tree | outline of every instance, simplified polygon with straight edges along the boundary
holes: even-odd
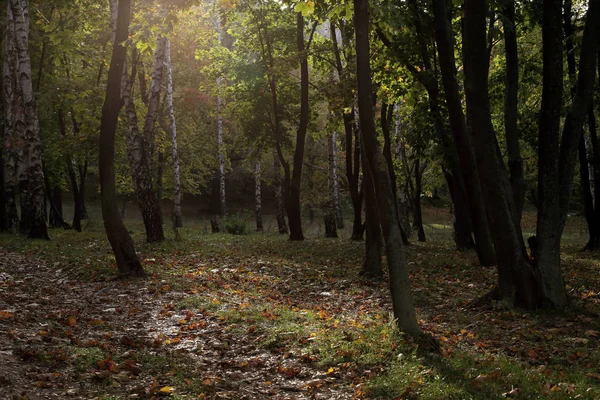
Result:
[[[488,11],[486,2],[475,0],[466,0],[463,38],[465,85],[468,119],[471,123],[470,130],[477,162],[477,167],[490,225],[490,229],[496,252],[498,275],[498,284],[496,296],[510,304],[533,308],[537,306],[538,299],[537,282],[535,271],[529,262],[525,248],[520,227],[520,221],[515,221],[516,212],[507,173],[504,167],[496,137],[492,125],[488,89],[488,56],[486,32],[486,19]]]
[[[365,154],[371,174],[364,179],[373,179],[379,209],[380,221],[384,237],[390,278],[390,286],[394,315],[401,330],[411,335],[420,335],[421,331],[418,325],[410,288],[405,251],[403,245],[395,201],[385,159],[380,151],[376,136],[373,107],[370,61],[368,0],[354,0],[354,21],[356,40],[357,75],[359,116],[361,125],[361,136]]]
[[[151,85],[146,104],[148,108],[142,132],[140,134],[136,109],[133,97],[133,88],[137,72],[137,59],[134,51],[131,78],[125,69],[123,73],[123,98],[128,120],[129,133],[127,137],[127,152],[131,168],[137,196],[146,232],[147,242],[158,242],[164,240],[161,211],[151,169],[151,165],[153,150],[155,123],[158,117],[158,112],[167,38],[159,37],[156,43]],[[141,93],[145,93],[144,87]]]
[[[180,228],[183,226],[182,222],[181,199],[181,189],[180,176],[179,159],[177,141],[177,136],[176,123],[173,104],[173,84],[171,58],[170,42],[167,38],[166,47],[167,82],[167,102],[170,124],[169,129],[171,134],[173,167],[174,171],[174,195],[172,216],[173,226],[175,228]]]
[[[36,102],[33,89],[31,65],[31,60],[29,52],[29,5],[27,0],[10,0],[7,20],[14,30],[14,36],[10,35],[14,42],[15,56],[13,57],[15,61],[12,78],[15,82],[15,87],[12,119],[7,120],[13,124],[14,134],[17,141],[18,162],[17,166],[21,211],[20,230],[31,238],[49,239],[45,218],[45,204],[44,177],[42,165],[42,152]],[[14,45],[7,43],[6,47]]]
[[[583,125],[591,107],[592,97],[596,71],[596,60],[600,45],[600,0],[590,0],[587,13],[580,56],[579,69],[573,100],[566,116],[561,135],[560,134],[560,113],[562,93],[562,81],[563,63],[561,18],[562,14],[562,1],[546,0],[544,10],[543,39],[544,82],[540,124],[538,182],[539,209],[536,233],[537,238],[536,257],[535,261],[541,275],[542,301],[549,306],[564,306],[567,302],[560,261],[560,244],[570,202],[576,159],[577,146],[583,133]]]
[[[5,123],[3,125],[3,176],[4,180],[3,189],[3,201],[5,212],[5,222],[3,227],[6,231],[16,233],[19,225],[19,218],[16,203],[16,197],[17,189],[16,185],[17,177],[17,153],[16,148],[17,140],[16,133],[14,129],[14,121],[13,112],[16,93],[16,82],[13,77],[16,59],[16,50],[14,25],[11,2],[7,2],[7,22],[5,32],[4,48],[3,77],[2,83],[3,87],[3,106]]]
[[[439,61],[453,139],[458,151],[458,155],[461,167],[461,172],[464,177],[465,190],[471,211],[471,215],[479,259],[482,265],[492,265],[496,259],[494,248],[491,246],[490,228],[486,211],[486,205],[483,200],[482,189],[478,172],[475,154],[472,144],[472,139],[468,134],[456,73],[453,38],[446,6],[444,0],[433,0],[433,8],[435,31],[435,38],[439,55]],[[457,198],[465,198],[460,195],[459,186],[462,181],[458,180],[451,184],[451,192],[456,191]]]
[[[131,9],[131,0],[118,0],[118,8],[112,9],[112,17],[116,24],[115,37],[108,75],[106,93],[102,111],[99,146],[99,169],[101,192],[102,213],[107,237],[112,247],[120,274],[124,276],[144,276],[145,272],[136,253],[133,241],[122,221],[116,201],[114,158],[114,150],[115,136],[119,112],[123,105],[123,101],[121,97],[121,81],[124,69],[126,56],[126,50],[124,43],[128,36],[128,31]]]

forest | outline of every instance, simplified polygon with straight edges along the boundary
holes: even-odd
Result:
[[[600,0],[6,0],[0,3],[0,61],[3,67],[0,96],[0,399],[75,399],[600,399],[600,148],[597,118],[600,114]]]

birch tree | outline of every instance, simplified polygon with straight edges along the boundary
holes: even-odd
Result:
[[[151,167],[155,124],[158,117],[158,112],[167,38],[163,37],[158,37],[156,44],[152,77],[147,105],[148,109],[141,134],[139,130],[137,113],[133,97],[133,85],[137,73],[136,56],[133,61],[131,78],[125,69],[122,76],[123,96],[128,121],[127,152],[131,168],[138,201],[145,227],[147,242],[158,242],[164,240],[161,211],[154,184]]]
[[[16,80],[15,88],[12,118],[14,129],[14,134],[18,141],[18,161],[17,168],[21,209],[20,230],[31,238],[38,238],[49,239],[45,218],[45,206],[44,177],[42,165],[42,152],[38,116],[32,81],[31,60],[29,52],[29,0],[9,0],[9,7],[13,17],[7,19],[13,23],[16,61],[12,79]]]
[[[167,77],[167,104],[170,122],[170,129],[172,145],[172,156],[174,172],[174,192],[172,218],[174,228],[180,228],[183,226],[182,221],[181,198],[181,192],[180,173],[178,152],[176,123],[173,104],[173,80],[172,76],[171,51],[170,41],[167,38],[166,43],[166,55]]]

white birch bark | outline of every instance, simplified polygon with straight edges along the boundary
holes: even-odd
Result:
[[[176,123],[173,104],[173,89],[172,68],[170,52],[170,42],[167,38],[166,46],[167,81],[167,103],[169,114],[172,145],[172,157],[174,168],[174,195],[172,216],[174,228],[178,228],[182,227],[181,194],[180,173],[178,153],[177,138]]]
[[[257,232],[263,232],[262,210],[262,206],[261,183],[261,164],[257,161],[255,165],[255,208],[256,224],[256,228]]]
[[[30,54],[29,53],[29,8],[27,0],[9,0],[12,8],[17,59],[16,69],[17,95],[18,103],[14,110],[15,131],[22,141],[20,156],[19,182],[22,216],[21,214],[21,223],[28,236],[34,238],[48,238],[47,228],[45,220],[45,203],[44,178],[42,164],[42,153],[38,115],[33,89]]]
[[[4,172],[5,186],[4,191],[7,223],[6,228],[8,232],[16,233],[19,225],[19,220],[16,203],[17,160],[16,147],[17,142],[14,129],[14,121],[13,110],[15,98],[16,81],[15,78],[16,51],[14,23],[10,1],[7,5],[7,18],[4,55],[3,72],[3,90],[4,112],[4,143],[0,144],[4,146]]]

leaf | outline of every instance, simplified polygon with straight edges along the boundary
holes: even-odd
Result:
[[[77,322],[76,318],[71,316],[71,317],[68,318],[67,322],[69,326],[75,326]]]
[[[0,311],[0,319],[6,319],[13,318],[14,316],[14,314],[10,312],[4,311]]]
[[[159,393],[167,394],[172,393],[175,391],[175,388],[170,386],[164,386],[166,387],[162,387],[159,391]]]

